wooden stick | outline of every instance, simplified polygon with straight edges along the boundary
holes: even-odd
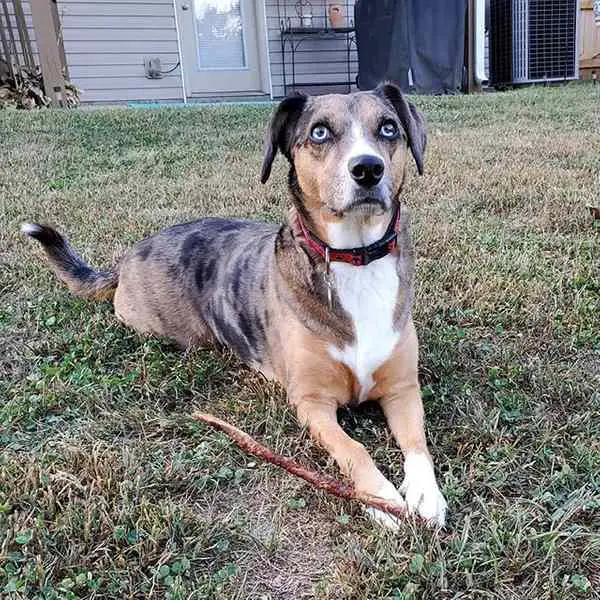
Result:
[[[232,425],[208,413],[198,412],[192,416],[196,420],[205,423],[224,433],[229,437],[243,450],[256,457],[273,464],[306,481],[314,487],[323,490],[328,493],[347,500],[357,501],[400,518],[406,518],[408,514],[405,507],[356,490],[351,486],[340,481],[328,475],[319,473],[308,469],[295,461],[275,453],[265,446],[259,443],[246,433]]]

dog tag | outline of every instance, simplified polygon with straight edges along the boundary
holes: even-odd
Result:
[[[332,277],[330,269],[330,250],[328,246],[325,249],[325,266],[326,264],[325,280],[327,288],[328,305],[331,310],[332,308],[332,292],[333,284]]]

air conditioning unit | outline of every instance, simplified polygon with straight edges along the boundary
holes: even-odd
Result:
[[[578,0],[490,0],[490,81],[492,85],[502,85],[571,80],[578,78],[577,42],[577,26]]]

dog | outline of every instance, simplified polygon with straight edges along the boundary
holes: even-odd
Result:
[[[424,118],[393,83],[385,83],[370,91],[313,97],[299,94],[282,100],[268,124],[260,179],[266,184],[278,151],[289,161],[288,187],[291,200],[290,216],[284,225],[210,218],[170,227],[135,244],[114,269],[97,272],[84,263],[63,237],[48,225],[24,224],[21,230],[41,243],[54,270],[74,293],[87,298],[114,299],[116,317],[139,332],[172,338],[182,346],[228,345],[247,365],[282,383],[300,422],[327,451],[358,490],[402,506],[436,526],[444,526],[447,505],[439,489],[425,436],[424,415],[418,378],[418,341],[411,315],[414,283],[414,253],[408,230],[408,214],[400,199],[411,152],[421,175],[427,135]],[[404,479],[399,491],[380,471],[363,446],[349,437],[337,423],[338,408],[372,399],[380,403],[392,433],[404,454]],[[371,518],[395,530],[399,522],[383,511],[368,509]]]

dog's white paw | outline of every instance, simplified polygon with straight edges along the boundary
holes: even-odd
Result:
[[[444,527],[447,506],[446,502],[438,487],[431,462],[424,453],[409,453],[406,457],[404,466],[405,476],[400,489],[404,496],[410,514],[418,514],[432,525],[440,527]]]
[[[366,511],[370,518],[380,525],[394,531],[398,531],[400,524],[400,520],[392,515],[381,510],[369,507]],[[406,506],[404,499],[400,493],[391,482],[387,481],[375,492],[374,496],[390,502],[392,502],[404,507]]]

